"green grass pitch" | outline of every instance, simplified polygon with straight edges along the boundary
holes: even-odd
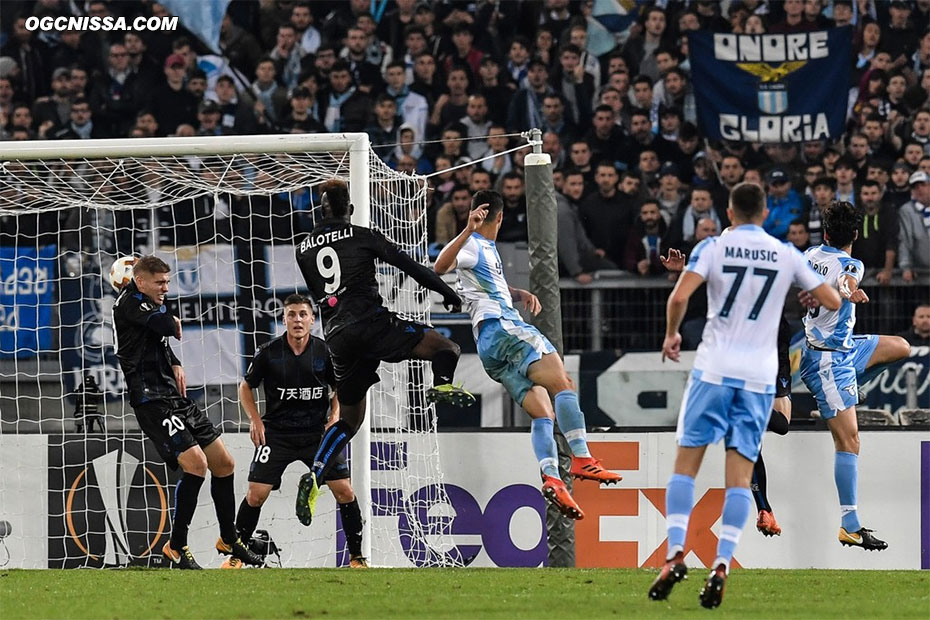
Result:
[[[650,617],[677,618],[691,616],[745,618],[930,618],[930,571],[743,570],[735,570],[728,582],[722,607],[712,611],[700,608],[697,595],[707,570],[693,569],[688,580],[677,585],[668,602],[650,602],[645,594],[656,571],[629,569],[374,569],[365,571],[344,569],[251,569],[236,571],[209,570],[198,572],[139,570],[0,571],[0,618],[100,618],[105,619],[148,618],[487,618],[579,618]]]

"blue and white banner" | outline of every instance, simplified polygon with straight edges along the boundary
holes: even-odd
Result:
[[[39,352],[51,349],[52,333],[52,306],[54,302],[54,283],[56,279],[56,268],[57,246],[44,246],[39,248],[0,247],[0,358],[21,357],[35,357]]]
[[[851,34],[849,27],[806,33],[753,35],[722,34],[705,31],[689,32],[690,61],[695,98],[702,130],[710,139],[771,143],[788,143],[837,138],[843,133],[849,85]]]
[[[230,1],[231,0],[164,0],[159,2],[167,8],[171,13],[179,18],[182,24],[199,38],[214,51],[219,52],[220,27]]]

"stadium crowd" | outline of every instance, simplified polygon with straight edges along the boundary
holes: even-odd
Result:
[[[380,158],[397,171],[430,174],[429,241],[442,245],[465,225],[472,192],[493,186],[506,198],[501,242],[527,239],[522,150],[493,157],[525,142],[518,134],[536,126],[543,131],[543,150],[552,156],[559,204],[559,257],[562,274],[586,285],[600,269],[650,276],[664,272],[658,258],[668,247],[685,250],[728,226],[726,208],[729,189],[744,179],[763,184],[769,198],[766,231],[801,248],[821,242],[821,209],[835,198],[861,206],[864,222],[853,251],[884,286],[897,277],[909,282],[930,260],[930,1],[820,0],[667,1],[636,3],[637,17],[613,33],[592,16],[591,0],[332,2],[232,1],[221,25],[219,55],[181,27],[175,32],[30,31],[24,26],[29,15],[170,15],[164,5],[148,1],[5,1],[0,23],[0,138],[7,140],[367,131]],[[801,32],[834,26],[850,26],[854,52],[848,98],[847,132],[837,141],[763,145],[706,140],[699,128],[690,76],[687,31],[699,29],[736,33]],[[304,191],[297,204],[313,199]]]

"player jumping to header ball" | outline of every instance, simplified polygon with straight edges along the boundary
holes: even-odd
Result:
[[[341,417],[323,436],[311,472],[302,476],[298,490],[298,516],[303,523],[311,521],[319,491],[318,482],[326,478],[339,455],[361,426],[365,415],[367,389],[379,381],[377,370],[381,361],[392,362],[414,359],[430,360],[436,382],[426,395],[431,402],[445,402],[460,406],[474,405],[475,398],[461,387],[452,384],[461,348],[428,325],[403,319],[386,309],[378,290],[375,261],[379,259],[398,268],[424,287],[440,294],[446,307],[457,311],[461,306],[461,299],[440,277],[402,252],[377,231],[349,223],[354,207],[350,202],[347,184],[338,180],[330,180],[321,185],[321,204],[324,217],[298,246],[296,254],[298,265],[321,313],[326,344],[332,358]]]
[[[552,345],[535,327],[524,322],[513,305],[514,301],[522,303],[525,309],[535,315],[542,309],[536,296],[527,291],[510,287],[504,278],[501,260],[495,243],[503,218],[503,199],[497,191],[481,190],[474,195],[471,212],[465,229],[442,250],[433,268],[439,275],[458,270],[458,287],[472,320],[479,356],[488,376],[504,385],[514,400],[532,417],[531,434],[533,449],[542,471],[544,496],[565,515],[574,519],[583,519],[583,513],[559,477],[557,449],[553,434],[555,418],[573,451],[571,474],[578,478],[608,483],[617,483],[622,477],[604,469],[599,461],[590,454],[586,439],[585,422],[573,381],[566,373],[561,359]]]
[[[848,255],[862,225],[862,215],[851,203],[838,201],[830,204],[823,212],[824,244],[807,249],[805,255],[809,263],[843,297],[840,309],[812,308],[804,319],[806,341],[801,358],[800,377],[816,400],[821,417],[826,420],[834,440],[835,450],[834,476],[839,498],[842,521],[838,536],[840,544],[871,550],[884,550],[888,545],[859,523],[857,507],[857,492],[859,437],[855,406],[858,400],[858,386],[870,380],[885,370],[890,364],[910,355],[910,345],[900,336],[854,335],[855,305],[869,302],[867,294],[858,287],[864,272],[863,262]]]

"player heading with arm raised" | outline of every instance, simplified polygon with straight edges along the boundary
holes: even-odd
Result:
[[[614,484],[621,479],[619,475],[604,469],[599,461],[590,454],[586,440],[586,426],[573,381],[566,373],[561,359],[553,346],[535,327],[524,322],[513,305],[514,301],[522,302],[524,308],[535,315],[542,309],[536,296],[527,291],[510,287],[505,280],[501,261],[495,242],[503,220],[503,198],[498,192],[483,190],[474,194],[471,212],[465,229],[442,250],[433,268],[440,275],[457,269],[458,287],[471,318],[479,356],[488,375],[503,385],[514,399],[532,417],[531,442],[543,476],[542,494],[565,515],[576,520],[584,517],[582,512],[559,477],[557,450],[553,434],[553,419],[557,420],[573,452],[571,472],[574,477]]]
[[[444,402],[467,407],[475,402],[474,396],[452,383],[460,352],[457,345],[428,325],[403,319],[385,308],[376,281],[376,260],[382,260],[398,268],[421,285],[440,294],[446,306],[455,312],[461,308],[461,299],[440,277],[402,252],[377,231],[349,223],[353,210],[346,183],[331,179],[320,186],[323,218],[297,247],[295,258],[314,299],[320,309],[327,347],[332,358],[341,417],[324,435],[312,470],[312,489],[301,488],[300,492],[308,495],[310,504],[315,505],[319,484],[329,472],[337,456],[356,433],[364,419],[367,389],[379,381],[377,371],[381,361],[396,362],[412,359],[430,360],[434,376],[434,386],[427,391],[427,398],[432,402]]]
[[[184,370],[168,343],[169,336],[181,340],[181,321],[169,312],[165,303],[170,280],[170,267],[156,256],[145,256],[134,263],[132,280],[121,291],[114,305],[113,316],[117,339],[117,356],[129,388],[131,405],[140,427],[167,464],[175,470],[179,465],[183,472],[176,491],[171,537],[161,550],[171,565],[186,569],[201,569],[186,544],[189,526],[196,508],[198,495],[208,469],[211,473],[211,492],[220,528],[220,538],[216,544],[217,551],[251,565],[260,565],[263,561],[245,546],[236,533],[233,482],[234,461],[220,437],[220,432],[187,396]]]

